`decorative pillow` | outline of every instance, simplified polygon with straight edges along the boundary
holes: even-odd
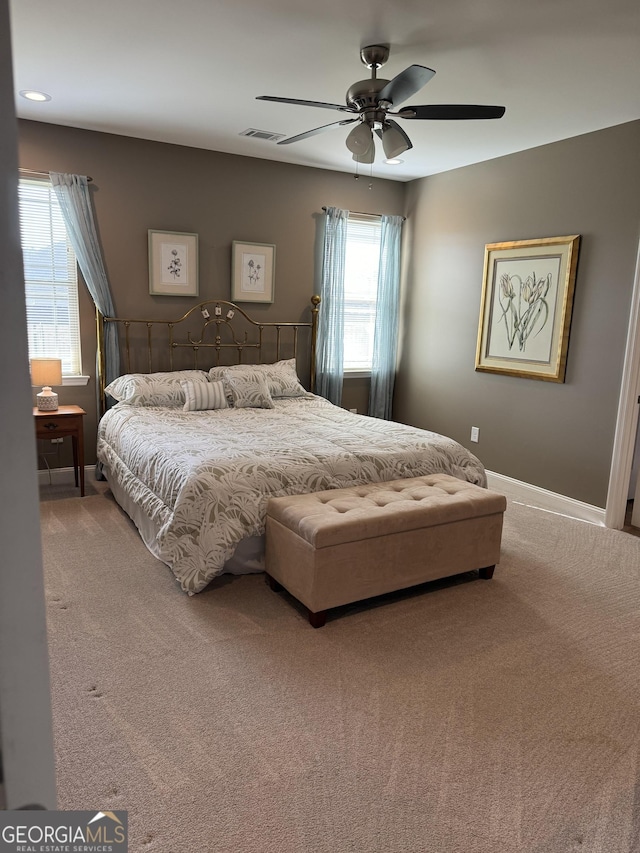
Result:
[[[206,382],[189,380],[181,382],[185,398],[184,411],[198,411],[228,408],[228,403],[226,398],[225,387],[223,381]]]
[[[236,376],[226,377],[225,381],[228,385],[232,394],[234,407],[239,408],[261,408],[274,409],[274,404],[269,392],[269,388],[265,377],[259,375],[255,378],[251,378]]]
[[[300,382],[296,370],[296,358],[292,358],[271,364],[247,364],[227,366],[220,366],[211,368],[208,375],[210,380],[226,379],[232,376],[254,379],[260,376],[266,378],[271,396],[275,398],[282,397],[313,397],[311,393],[306,391]]]
[[[118,401],[136,406],[159,406],[176,407],[183,406],[185,402],[184,392],[181,385],[182,381],[189,380],[202,383],[208,382],[207,374],[203,371],[197,370],[183,370],[168,372],[159,372],[148,374],[125,374],[114,380],[105,388],[105,392]]]

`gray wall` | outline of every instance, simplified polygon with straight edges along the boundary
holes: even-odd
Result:
[[[275,301],[273,305],[245,306],[248,312],[267,321],[309,319],[310,296],[319,290],[315,262],[319,219],[323,205],[334,205],[362,212],[402,214],[406,187],[401,183],[374,179],[370,190],[368,178],[355,181],[352,175],[129,138],[23,120],[19,124],[19,166],[40,171],[59,171],[90,175],[94,209],[117,315],[127,317],[178,317],[201,299],[230,298],[232,240],[276,244]],[[195,299],[148,295],[147,229],[199,233],[200,297]],[[95,370],[95,324],[93,304],[81,287],[81,314],[83,371],[93,378],[88,386],[58,388],[60,404],[78,403],[87,413],[85,435],[87,464],[95,460],[96,405]],[[343,406],[363,409],[368,391],[354,379],[352,391],[346,382]],[[70,465],[69,458],[62,458],[62,465]]]
[[[491,470],[600,507],[605,505],[640,225],[640,122],[634,122],[420,180],[408,186],[407,200],[409,265],[405,290],[403,347],[394,411],[394,418],[449,435],[472,449]],[[582,234],[565,384],[474,372],[485,243],[566,235]],[[480,443],[469,442],[471,425],[480,427]]]

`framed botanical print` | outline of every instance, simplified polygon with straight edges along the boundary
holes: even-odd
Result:
[[[476,370],[564,383],[580,236],[571,236],[486,244],[476,358]]]
[[[260,243],[248,243],[233,241],[232,248],[232,279],[231,298],[233,302],[255,302],[272,303],[274,299],[275,245]]]
[[[149,269],[149,292],[153,295],[198,296],[198,235],[192,233],[172,232],[148,230]]]

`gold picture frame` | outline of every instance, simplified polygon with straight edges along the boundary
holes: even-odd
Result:
[[[198,296],[199,291],[198,280],[198,234],[192,233],[148,230],[149,274],[149,294],[154,295],[187,296]]]
[[[253,302],[274,303],[275,245],[262,243],[248,243],[237,241],[232,241],[232,277],[231,298],[232,302]]]
[[[566,363],[580,239],[579,235],[486,244],[485,249],[484,269],[475,368],[481,371],[561,383],[565,381]]]

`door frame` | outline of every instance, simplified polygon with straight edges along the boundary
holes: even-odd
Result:
[[[621,529],[624,525],[636,437],[638,425],[640,390],[640,241],[639,241],[630,311],[629,321],[612,457],[612,461],[605,513],[605,527]]]

